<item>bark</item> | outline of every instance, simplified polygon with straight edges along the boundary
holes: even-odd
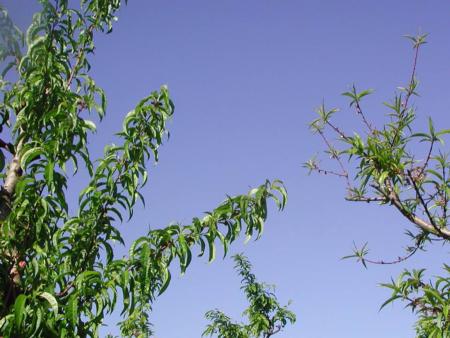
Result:
[[[20,142],[16,149],[16,152],[10,164],[6,173],[6,177],[4,181],[4,184],[0,191],[0,222],[3,222],[9,215],[11,211],[14,195],[15,189],[18,181],[22,175],[22,169],[20,165],[20,159],[19,154],[22,147],[22,142]]]
[[[421,229],[426,232],[431,233],[442,238],[446,239],[450,239],[450,230],[446,227],[439,227],[434,224],[427,222],[421,218],[405,210],[397,195],[395,193],[391,193],[390,199],[392,204],[407,218]]]

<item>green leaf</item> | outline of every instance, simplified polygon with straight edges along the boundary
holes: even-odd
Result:
[[[394,300],[402,298],[402,296],[400,295],[394,295],[388,299],[381,305],[379,309],[380,311],[387,305],[393,302]]]
[[[55,316],[58,315],[58,303],[55,297],[51,294],[47,292],[43,292],[38,296],[46,300],[50,305],[53,311]]]
[[[163,284],[159,290],[158,294],[160,295],[165,292],[168,287],[170,284],[171,278],[171,274],[168,268],[166,267],[165,267],[162,272],[163,272],[162,277]]]
[[[389,176],[389,172],[383,171],[385,172],[382,172],[378,179],[378,183],[381,185],[383,185],[385,181],[388,177]]]
[[[86,128],[92,131],[93,132],[97,131],[96,130],[96,126],[94,122],[90,120],[83,120],[84,126]]]
[[[72,294],[69,299],[66,308],[66,315],[69,322],[72,326],[72,327],[76,327],[76,325],[78,322],[78,298],[77,294]]]
[[[44,149],[41,147],[34,147],[36,148],[32,148],[24,152],[21,157],[21,166],[22,168],[26,168],[27,164],[33,160],[38,156],[44,153]]]
[[[49,162],[46,166],[44,176],[47,182],[47,184],[51,186],[53,184],[54,168],[55,164],[53,162]]]
[[[15,325],[19,328],[23,325],[22,324],[25,314],[25,307],[27,298],[24,294],[20,294],[16,299],[14,306]]]
[[[216,252],[216,250],[214,242],[214,238],[210,237],[208,237],[207,240],[208,240],[209,252],[209,256],[208,261],[211,262],[215,260]]]

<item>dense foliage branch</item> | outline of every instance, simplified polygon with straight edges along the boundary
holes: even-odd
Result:
[[[296,320],[296,315],[285,306],[280,305],[274,292],[274,288],[264,283],[258,282],[255,275],[251,271],[252,266],[246,257],[241,254],[233,256],[235,263],[235,269],[241,277],[241,288],[244,292],[249,302],[249,306],[244,312],[248,319],[248,324],[238,323],[233,323],[229,317],[219,310],[211,310],[206,313],[206,318],[211,322],[204,331],[203,336],[216,336],[220,338],[268,338],[273,336],[279,332],[289,323],[293,324]]]
[[[368,250],[366,245],[359,249],[355,247],[354,254],[346,257],[355,257],[366,266],[367,263],[384,264],[394,264],[404,261],[425,247],[427,243],[438,241],[446,244],[450,238],[450,229],[448,209],[450,188],[450,162],[443,146],[443,137],[450,132],[449,128],[437,132],[430,117],[428,124],[428,130],[424,132],[414,132],[414,123],[417,111],[411,102],[413,97],[417,95],[418,82],[416,76],[417,63],[420,49],[425,42],[425,34],[414,37],[407,36],[412,41],[414,53],[412,71],[408,85],[400,88],[392,101],[384,104],[389,110],[387,123],[379,127],[369,121],[361,103],[362,99],[373,92],[371,90],[357,91],[355,86],[342,95],[350,97],[350,105],[361,119],[365,134],[358,133],[348,134],[335,124],[333,118],[339,109],[326,109],[324,103],[318,110],[318,118],[311,123],[311,129],[325,141],[326,152],[338,165],[338,170],[323,169],[315,158],[304,164],[311,171],[316,171],[322,174],[332,174],[345,178],[347,185],[347,200],[356,202],[375,203],[394,207],[408,221],[415,226],[415,232],[407,231],[413,242],[407,249],[406,254],[390,261],[382,260],[372,260],[367,258]],[[385,285],[393,290],[393,295],[383,306],[397,299],[403,299],[419,317],[417,324],[418,337],[448,337],[450,333],[450,318],[448,313],[450,277],[438,277],[435,282],[423,282],[424,270],[411,271],[406,271],[394,282]],[[336,140],[330,139],[329,132],[337,136]],[[348,169],[343,163],[349,163]],[[446,274],[450,270],[445,266]]]
[[[105,94],[89,75],[89,57],[94,51],[94,35],[98,32],[111,32],[115,14],[121,5],[121,0],[80,0],[78,7],[67,0],[40,0],[43,9],[35,15],[25,34],[14,25],[4,8],[0,9],[0,60],[3,66],[0,82],[1,100],[0,107],[0,171],[3,182],[0,194],[0,334],[7,337],[96,337],[105,318],[117,308],[119,299],[123,301],[121,331],[124,336],[148,337],[151,333],[149,317],[152,302],[170,284],[170,265],[176,258],[183,273],[189,265],[193,255],[208,252],[209,260],[214,260],[216,243],[221,243],[226,254],[229,246],[243,232],[249,237],[261,235],[267,215],[267,201],[273,199],[281,211],[286,203],[286,191],[280,181],[267,182],[244,195],[229,197],[214,210],[201,219],[195,217],[189,225],[171,225],[152,231],[132,244],[127,257],[117,258],[114,253],[114,244],[124,244],[118,225],[133,216],[133,210],[138,200],[145,201],[140,192],[148,180],[147,162],[158,160],[158,149],[168,133],[166,124],[173,114],[174,108],[165,86],[147,96],[125,117],[122,131],[117,134],[119,142],[106,147],[102,158],[92,162],[88,148],[88,134],[95,131],[96,125],[86,116],[94,113],[99,121],[104,117],[106,106]],[[67,167],[72,167],[75,175],[79,166],[89,172],[91,179],[80,194],[78,212],[71,214],[66,195],[69,182]]]

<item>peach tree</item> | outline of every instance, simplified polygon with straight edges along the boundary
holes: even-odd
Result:
[[[93,160],[89,154],[88,136],[97,129],[95,123],[87,118],[92,114],[100,121],[105,117],[107,100],[105,94],[90,75],[89,57],[94,53],[94,35],[111,32],[121,0],[39,0],[42,10],[34,15],[28,29],[24,32],[14,25],[5,8],[0,8],[0,56],[2,68],[0,83],[1,96],[0,111],[0,168],[2,183],[0,194],[0,335],[8,337],[98,337],[99,327],[115,309],[121,311],[123,319],[119,325],[123,336],[150,336],[149,315],[153,300],[170,285],[170,265],[177,260],[182,273],[189,267],[193,255],[207,254],[209,260],[214,260],[216,244],[221,244],[225,252],[242,232],[248,237],[261,235],[266,218],[268,200],[273,200],[281,210],[286,203],[286,193],[281,181],[267,182],[245,194],[228,198],[212,211],[186,225],[176,224],[158,228],[133,242],[126,257],[116,257],[114,245],[124,244],[118,225],[131,219],[136,202],[145,200],[140,191],[148,179],[147,163],[158,160],[158,149],[167,136],[167,124],[175,109],[166,86],[144,98],[124,118],[122,130],[117,133],[120,143],[106,146],[103,157]],[[90,177],[75,206],[68,206],[69,182],[79,167],[89,172]]]
[[[324,167],[315,157],[304,164],[309,170],[343,179],[346,185],[347,194],[345,198],[349,201],[363,203],[374,203],[396,209],[412,227],[406,232],[412,241],[404,254],[391,260],[369,259],[367,244],[355,249],[353,254],[349,256],[358,259],[365,267],[369,264],[396,264],[402,262],[433,243],[447,244],[450,239],[450,215],[448,210],[450,194],[450,163],[444,143],[444,137],[450,133],[450,129],[436,130],[430,117],[426,131],[418,131],[415,122],[417,113],[413,100],[418,94],[418,81],[416,75],[416,69],[420,49],[425,42],[426,35],[407,36],[412,41],[414,53],[411,75],[407,85],[399,88],[393,99],[385,103],[388,110],[387,121],[379,126],[372,122],[362,103],[363,98],[370,94],[371,90],[358,91],[354,85],[349,91],[342,94],[350,99],[350,106],[361,122],[361,131],[350,133],[334,121],[339,109],[328,109],[322,104],[317,111],[319,117],[310,124],[312,131],[322,139],[325,145],[325,152],[331,161],[335,163],[335,167]],[[392,290],[392,295],[382,306],[401,299],[418,317],[416,325],[417,337],[423,338],[427,337],[442,338],[450,336],[450,267],[444,264],[444,276],[427,279],[425,269],[405,270],[397,279],[383,285]]]

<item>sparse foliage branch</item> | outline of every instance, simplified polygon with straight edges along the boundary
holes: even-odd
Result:
[[[355,247],[354,253],[346,258],[354,257],[364,265],[370,264],[395,264],[404,261],[433,242],[447,243],[450,238],[449,217],[448,209],[450,188],[450,163],[444,143],[444,137],[450,133],[450,129],[437,130],[431,118],[428,119],[428,129],[417,133],[415,122],[417,113],[412,99],[418,96],[417,64],[419,52],[426,41],[426,35],[419,35],[406,37],[412,41],[414,55],[411,75],[407,85],[399,88],[392,100],[383,104],[388,108],[387,122],[379,126],[369,120],[369,116],[363,107],[362,100],[374,91],[370,90],[357,91],[356,86],[342,94],[350,99],[350,106],[361,121],[363,132],[349,133],[333,121],[340,114],[338,109],[328,109],[323,103],[317,111],[319,116],[310,125],[312,131],[321,137],[325,145],[325,152],[336,165],[330,169],[324,168],[315,157],[304,164],[307,169],[322,174],[333,175],[344,179],[347,187],[347,201],[373,203],[393,207],[414,227],[406,232],[412,240],[404,255],[390,260],[374,260],[367,257],[369,251],[367,243],[360,248]],[[424,270],[406,271],[395,281],[383,285],[392,289],[393,295],[383,306],[397,299],[403,300],[418,316],[417,327],[418,337],[448,337],[450,333],[450,318],[448,314],[449,299],[448,294],[449,277],[438,277],[433,281],[423,281]],[[445,265],[445,273],[450,270]]]

